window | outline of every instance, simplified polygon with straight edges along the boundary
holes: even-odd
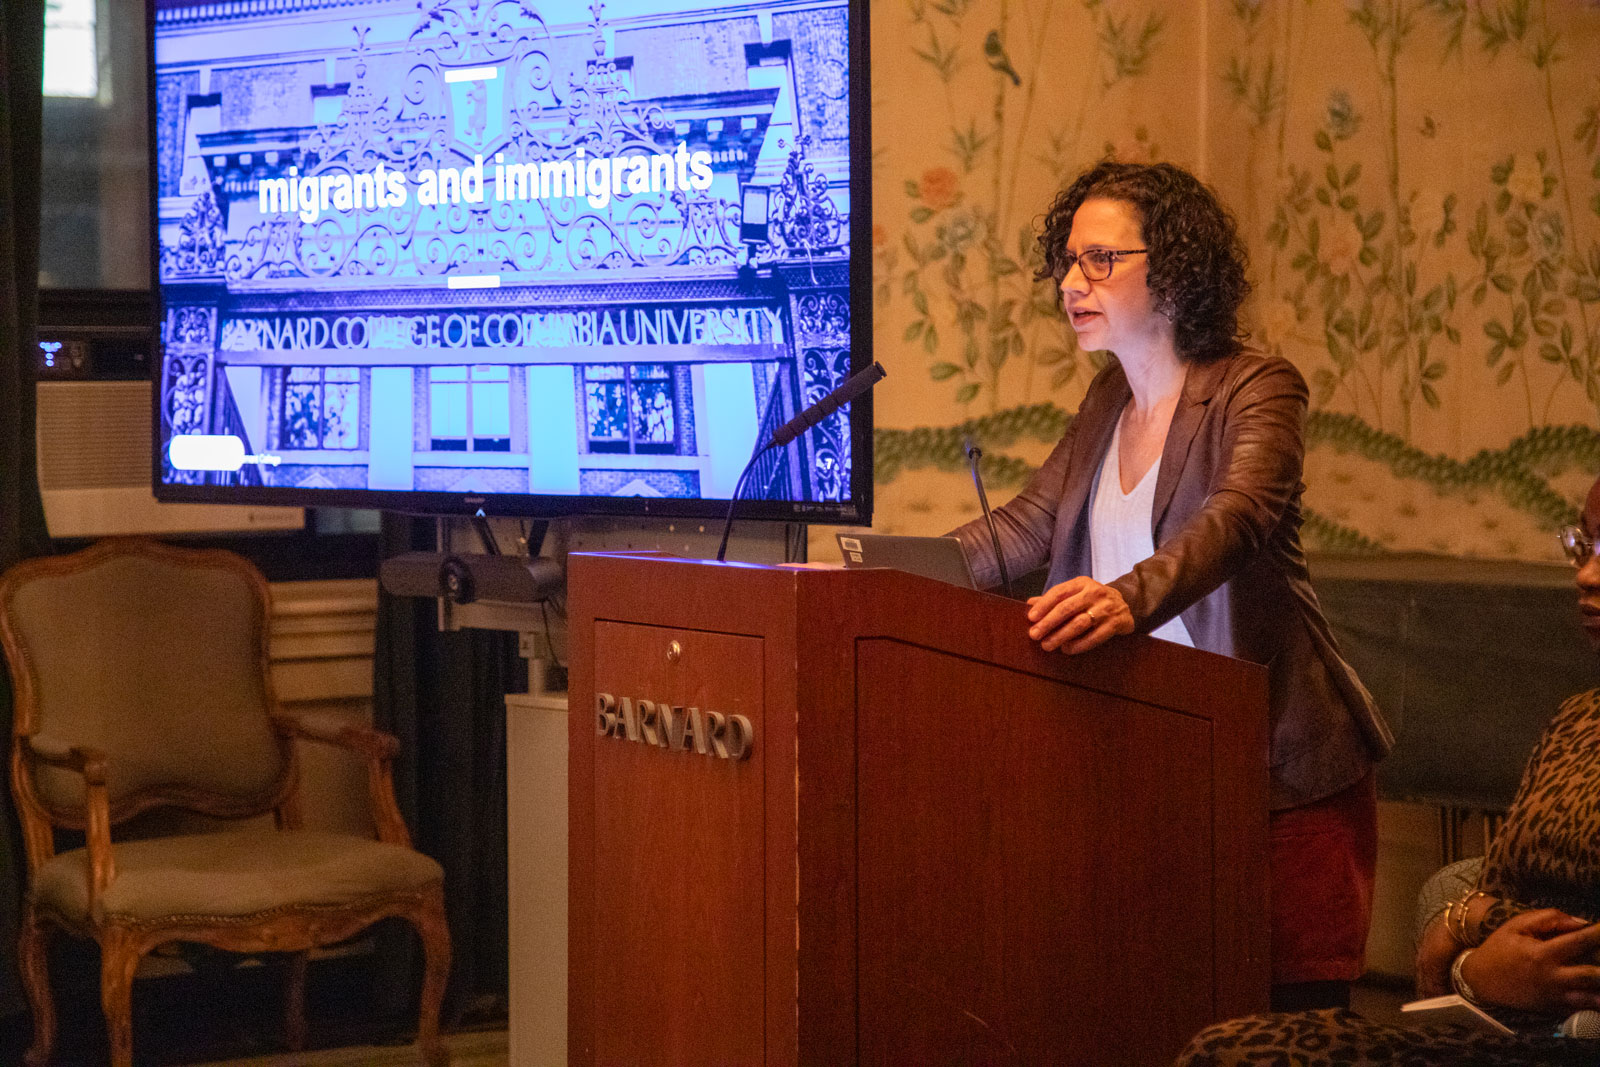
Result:
[[[352,367],[294,367],[287,370],[283,408],[281,448],[302,450],[355,449],[359,447],[360,409],[360,369]]]
[[[589,451],[593,453],[615,453],[670,454],[676,451],[678,437],[675,412],[676,389],[670,367],[663,364],[630,364],[626,365],[591,365],[584,367],[584,401]]]
[[[48,97],[95,98],[99,90],[99,59],[96,43],[96,23],[95,0],[49,0],[46,7],[43,94]]]
[[[510,368],[506,366],[432,367],[429,371],[429,411],[431,448],[435,451],[509,452],[511,447],[510,416]]]
[[[45,19],[39,285],[53,289],[148,289],[150,282],[149,184],[145,4],[88,0],[48,0]],[[175,94],[196,92],[195,86],[172,84],[163,90]],[[157,138],[171,140],[170,131],[161,131]]]

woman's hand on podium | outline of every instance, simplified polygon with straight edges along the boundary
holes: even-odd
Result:
[[[1084,575],[1058,584],[1028,601],[1029,637],[1040,642],[1043,651],[1060,650],[1066,654],[1076,655],[1097,647],[1114,636],[1134,632],[1134,622],[1130,610],[1119,591]]]

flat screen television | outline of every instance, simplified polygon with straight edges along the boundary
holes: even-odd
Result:
[[[158,360],[154,372],[154,491],[161,500],[370,507],[428,514],[720,516],[757,441],[871,361],[869,154],[866,0],[434,0],[149,0]],[[741,496],[741,516],[865,524],[871,513],[871,403],[861,400],[757,464]]]

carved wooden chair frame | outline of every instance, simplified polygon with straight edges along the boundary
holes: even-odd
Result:
[[[139,538],[116,538],[71,555],[27,560],[0,577],[0,647],[4,648],[15,694],[11,783],[26,846],[30,879],[55,855],[54,828],[84,831],[88,855],[89,922],[78,922],[27,897],[19,943],[21,973],[34,1018],[34,1041],[26,1056],[27,1067],[46,1067],[53,1051],[56,1023],[47,970],[48,941],[55,929],[98,942],[101,952],[101,995],[113,1067],[132,1067],[131,983],[142,956],[166,943],[191,941],[238,953],[291,953],[285,1014],[288,1045],[298,1052],[305,1044],[304,996],[308,950],[344,940],[383,918],[401,918],[416,928],[427,958],[419,1008],[418,1043],[430,1065],[447,1064],[449,1054],[438,1033],[438,1020],[450,964],[451,949],[441,882],[408,892],[382,893],[342,905],[288,907],[241,918],[176,915],[150,921],[104,914],[98,902],[116,876],[110,829],[139,814],[158,807],[175,807],[219,818],[240,819],[272,812],[279,830],[302,828],[294,744],[297,738],[333,745],[365,757],[369,798],[379,841],[411,848],[410,836],[395,800],[391,768],[399,744],[392,735],[341,719],[284,713],[277,707],[269,670],[267,582],[251,563],[227,551],[182,549]],[[261,670],[272,725],[283,759],[283,773],[261,795],[242,799],[186,787],[150,787],[110,804],[107,787],[109,756],[92,748],[58,746],[39,734],[36,686],[25,647],[12,626],[8,607],[15,589],[36,578],[66,576],[125,555],[145,555],[187,566],[223,568],[239,573],[254,590]],[[37,791],[33,771],[42,765],[77,771],[86,786],[82,812],[51,808]]]

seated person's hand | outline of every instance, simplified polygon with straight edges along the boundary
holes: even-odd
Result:
[[[1593,924],[1551,908],[1515,915],[1497,929],[1461,963],[1461,976],[1479,1002],[1534,1011],[1567,1012],[1585,1009],[1600,1009],[1600,968],[1593,961],[1600,946],[1600,923]]]
[[[1079,576],[1054,586],[1028,601],[1029,637],[1039,642],[1044,651],[1060,650],[1067,654],[1079,654],[1099,646],[1115,635],[1133,633],[1134,623],[1131,612],[1119,591],[1085,576]]]
[[[1461,947],[1451,936],[1441,915],[1428,924],[1418,945],[1415,968],[1417,996],[1425,998],[1444,995],[1451,992],[1450,971],[1454,958],[1461,951]]]

